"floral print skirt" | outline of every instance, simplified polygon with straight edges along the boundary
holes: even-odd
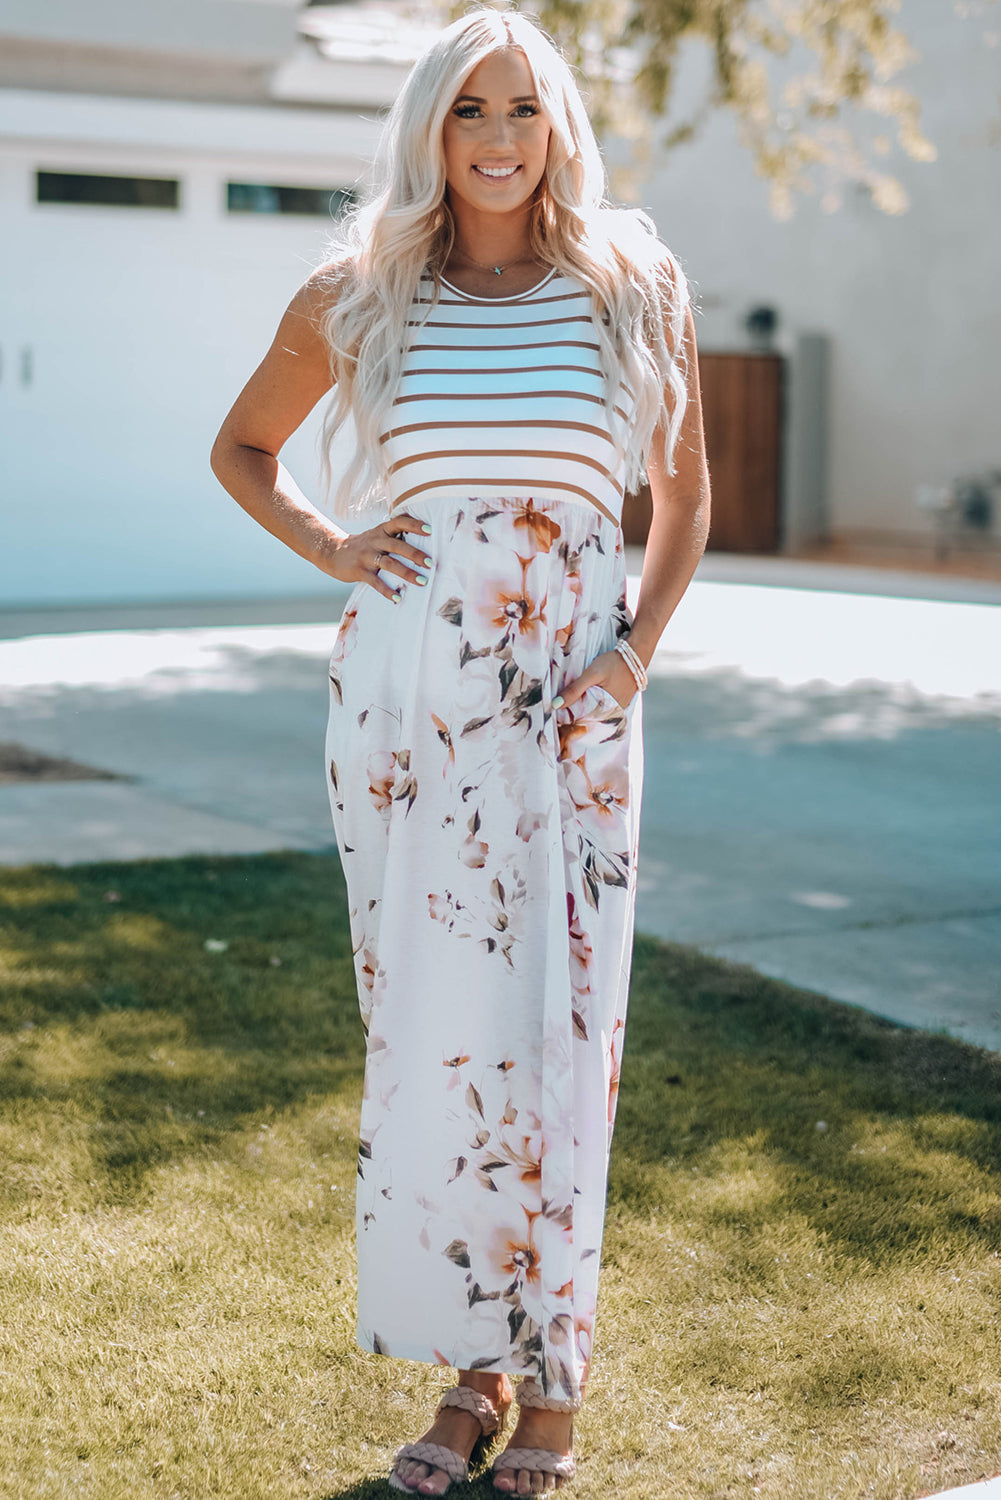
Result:
[[[331,656],[326,772],[333,821],[346,878],[358,991],[367,1044],[357,1189],[358,1341],[365,1349],[420,1361],[534,1377],[554,1400],[577,1401],[587,1378],[595,1313],[610,1142],[616,1104],[630,968],[643,755],[638,693],[624,710],[604,688],[589,688],[575,704],[553,709],[552,698],[630,627],[621,529],[587,504],[514,497],[416,502],[409,513],[430,522],[428,585],[405,584],[399,605],[359,583],[344,609]]]

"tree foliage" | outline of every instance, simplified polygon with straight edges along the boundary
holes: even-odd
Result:
[[[862,184],[880,210],[897,214],[907,207],[906,191],[887,166],[895,146],[913,160],[932,161],[936,149],[921,131],[919,100],[896,80],[919,55],[893,20],[900,0],[540,0],[522,7],[538,18],[586,79],[595,127],[632,140],[633,181],[620,171],[614,183],[620,196],[630,197],[650,164],[652,149],[670,148],[694,137],[713,109],[728,108],[737,117],[739,136],[769,187],[773,210],[787,216],[798,193],[821,193],[824,208],[836,208],[846,183]],[[708,81],[700,99],[679,106],[679,61],[696,57],[688,43],[699,41],[706,56]]]

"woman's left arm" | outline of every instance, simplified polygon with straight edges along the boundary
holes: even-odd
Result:
[[[645,551],[639,598],[628,641],[647,667],[664,630],[688,586],[706,546],[710,521],[710,482],[706,458],[694,322],[690,305],[686,311],[684,346],[687,374],[687,403],[675,453],[675,474],[666,472],[664,432],[660,427],[655,433],[647,470],[653,505],[653,513]]]
[[[654,434],[647,471],[654,508],[644,556],[639,598],[628,642],[647,667],[666,626],[686,590],[706,546],[710,520],[710,484],[706,458],[694,322],[690,306],[686,310],[684,345],[687,380],[687,404],[675,451],[675,473],[669,475],[665,460],[665,431],[660,426]],[[562,691],[564,703],[573,703],[589,685],[600,684],[625,707],[637,689],[632,673],[618,652],[611,650],[596,657],[582,674]]]

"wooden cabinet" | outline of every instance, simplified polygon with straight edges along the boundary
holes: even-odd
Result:
[[[712,498],[710,531],[707,550],[761,553],[777,552],[780,542],[780,503],[783,379],[783,357],[770,353],[699,353],[699,370]],[[652,509],[648,487],[626,500],[622,516],[625,541],[642,545],[646,540]]]

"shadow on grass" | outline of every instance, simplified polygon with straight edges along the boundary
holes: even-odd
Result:
[[[202,858],[8,870],[0,873],[0,945],[7,977],[0,1021],[8,1036],[0,1078],[0,1104],[44,1100],[90,1122],[93,1166],[107,1200],[130,1201],[143,1193],[150,1169],[210,1147],[264,1109],[280,1111],[313,1096],[357,1096],[364,1061],[342,875],[336,855],[288,853],[240,858]],[[767,1158],[772,1172],[773,1212],[794,1210],[844,1252],[878,1263],[944,1226],[961,1240],[1001,1244],[998,1197],[976,1192],[1001,1161],[1001,1058],[950,1039],[911,1031],[691,949],[640,936],[637,941],[609,1202],[673,1208],[679,1169],[717,1175],[723,1185],[702,1213],[739,1241],[748,1213],[737,1192],[728,1197],[724,1181],[747,1149]],[[748,1244],[746,1275],[765,1274]],[[943,1153],[962,1168],[943,1171]]]
[[[366,1480],[342,1489],[327,1489],[320,1500],[389,1500],[403,1492],[391,1487],[387,1480],[383,1479]],[[472,1477],[468,1483],[453,1487],[453,1495],[458,1489],[465,1497],[475,1497],[475,1500],[496,1500],[503,1492],[496,1490],[488,1473]]]
[[[90,1148],[107,1199],[124,1203],[142,1194],[148,1171],[178,1157],[205,1151],[262,1110],[281,1111],[311,1096],[359,1092],[365,1045],[359,1021],[342,873],[336,856],[289,854],[238,859],[201,858],[7,870],[0,873],[0,951],[7,978],[0,1006],[0,1031],[8,1034],[0,1076],[0,1105],[48,1101],[54,1109],[91,1122]]]
[[[392,1488],[385,1479],[363,1481],[343,1489],[325,1490],[321,1500],[385,1500],[400,1493]]]
[[[914,1030],[760,975],[749,966],[708,959],[693,949],[637,937],[611,1190],[625,1202],[649,1198],[649,1169],[657,1163],[714,1174],[722,1180],[737,1172],[749,1152],[769,1163],[772,1175],[771,1213],[801,1215],[833,1248],[878,1266],[944,1233],[955,1248],[966,1240],[993,1252],[1001,1242],[998,1165],[1001,1160],[1001,1057],[958,1040]],[[739,1191],[722,1191],[701,1215],[739,1238],[749,1214]]]

